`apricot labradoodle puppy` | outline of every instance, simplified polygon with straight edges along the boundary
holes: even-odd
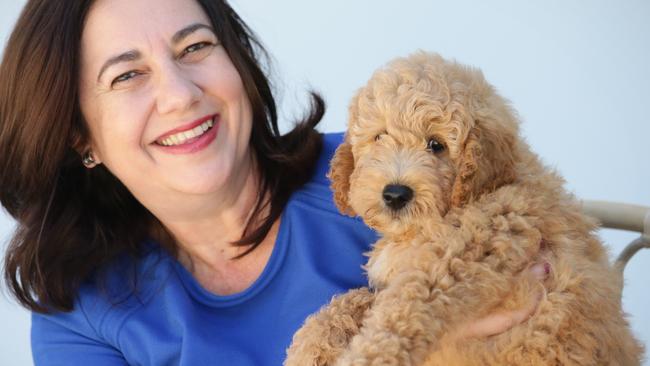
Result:
[[[373,247],[366,267],[371,288],[355,290],[336,298],[318,313],[309,318],[295,336],[284,365],[639,365],[643,349],[631,334],[621,308],[621,275],[609,265],[607,253],[595,234],[596,224],[582,215],[575,199],[563,189],[563,181],[554,171],[544,166],[518,134],[517,115],[486,81],[479,70],[445,60],[436,54],[418,53],[410,57],[396,60],[374,75],[351,102],[349,128],[344,142],[338,149],[329,172],[338,208],[349,215],[359,215],[383,236]],[[504,310],[526,308],[537,285],[522,274],[542,254],[552,266],[551,277],[543,284],[546,291],[533,317],[502,334],[485,339],[456,341],[450,333],[462,323]]]

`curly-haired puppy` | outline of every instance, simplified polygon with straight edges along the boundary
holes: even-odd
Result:
[[[563,179],[542,164],[518,135],[517,115],[486,81],[479,70],[445,60],[436,54],[418,53],[410,57],[396,60],[374,74],[368,84],[358,92],[351,104],[348,131],[332,162],[330,175],[337,205],[342,212],[359,215],[382,235],[369,254],[367,270],[372,290],[358,289],[335,298],[298,331],[288,352],[287,365],[639,365],[643,349],[631,334],[621,308],[621,275],[609,265],[607,252],[594,233],[595,223],[582,215],[575,199],[563,189]],[[545,293],[533,317],[501,334],[485,339],[456,341],[451,333],[463,323],[505,310],[527,308],[538,284],[521,274],[541,255],[552,265],[551,277],[544,282]]]

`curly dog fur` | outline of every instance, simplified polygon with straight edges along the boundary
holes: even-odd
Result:
[[[397,59],[376,73],[351,101],[349,129],[332,162],[330,176],[337,206],[343,213],[360,216],[383,236],[373,247],[366,268],[372,290],[358,289],[337,297],[318,313],[310,317],[295,336],[284,365],[639,365],[643,348],[633,337],[621,309],[621,275],[609,265],[607,252],[594,233],[596,224],[582,215],[576,200],[563,189],[563,181],[554,171],[544,166],[519,135],[517,115],[487,82],[479,70],[445,60],[437,55],[420,52],[407,58]],[[540,284],[528,275],[528,268],[542,255],[552,266],[551,276],[543,283],[544,295],[533,316],[504,333],[484,339],[458,341],[452,334],[463,323],[502,311],[525,308]],[[398,187],[396,197],[388,186]]]

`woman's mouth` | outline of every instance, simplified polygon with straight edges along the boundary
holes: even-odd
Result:
[[[167,134],[155,141],[155,146],[168,153],[175,154],[184,154],[197,152],[208,146],[216,137],[220,121],[220,117],[218,114],[193,123],[194,127],[189,128],[169,134]]]
[[[199,137],[204,134],[213,127],[214,123],[213,119],[209,119],[200,125],[188,130],[176,133],[156,142],[160,145],[167,146],[175,146],[182,145],[186,143],[195,138]]]

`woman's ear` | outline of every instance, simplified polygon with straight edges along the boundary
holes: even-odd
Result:
[[[89,145],[88,147],[87,139],[83,137],[81,132],[74,128],[69,138],[70,147],[74,150],[81,156],[83,156],[84,152],[90,149]]]
[[[349,204],[350,177],[354,169],[354,160],[347,133],[344,142],[338,147],[330,164],[330,170],[327,177],[331,180],[331,186],[334,196],[334,201],[339,211],[350,216],[355,216],[356,214],[352,209]]]
[[[88,141],[88,138],[83,137],[79,130],[72,133],[70,140],[70,144],[71,148],[77,152],[80,156],[80,160],[85,167],[90,169],[102,163],[96,151]]]

